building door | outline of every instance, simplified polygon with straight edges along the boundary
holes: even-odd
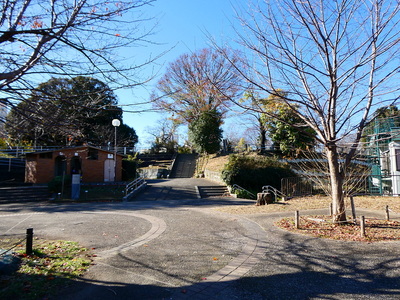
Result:
[[[81,160],[79,156],[75,156],[71,158],[71,174],[82,174],[82,169],[81,164],[82,166]]]
[[[108,159],[104,161],[104,180],[105,182],[114,181],[115,173],[115,171],[114,160]]]
[[[55,176],[62,176],[66,174],[67,165],[66,162],[66,157],[64,156],[57,156],[55,159]]]

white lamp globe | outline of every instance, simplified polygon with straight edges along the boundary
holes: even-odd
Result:
[[[112,124],[115,128],[116,127],[120,126],[121,122],[119,121],[121,120],[115,119],[112,120]]]

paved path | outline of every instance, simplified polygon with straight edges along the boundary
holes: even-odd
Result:
[[[85,277],[69,289],[61,292],[57,299],[367,299],[400,299],[400,242],[394,242],[369,244],[323,240],[285,232],[272,225],[274,221],[286,215],[278,213],[267,215],[240,216],[224,214],[212,209],[221,205],[253,204],[251,201],[230,198],[196,199],[194,185],[210,185],[209,181],[197,179],[184,180],[176,179],[156,182],[138,199],[132,202],[64,205],[0,205],[0,231],[6,235],[20,235],[29,227],[33,227],[37,236],[46,238],[75,240],[96,252],[95,263]],[[159,188],[164,188],[175,198],[159,197],[155,201],[153,192],[159,194]]]

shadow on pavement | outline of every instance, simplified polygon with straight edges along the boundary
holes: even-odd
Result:
[[[251,205],[255,204],[255,200],[242,199],[238,199],[231,197],[215,197],[199,199],[196,190],[196,186],[209,186],[211,181],[203,179],[162,179],[158,180],[149,180],[147,188],[128,202],[76,202],[72,203],[58,202],[40,202],[18,203],[4,204],[0,205],[0,212],[15,213],[31,211],[32,212],[39,212],[46,211],[46,213],[72,212],[87,211],[108,211],[112,210],[116,211],[129,209],[130,207],[136,210],[149,209],[158,209],[182,207],[200,207],[227,205]]]
[[[340,258],[330,259],[330,263],[335,264],[334,270],[321,266],[321,270],[313,270],[313,263],[306,257],[298,255],[299,260],[291,264],[284,264],[279,268],[280,273],[267,276],[246,276],[237,280],[218,282],[207,282],[206,273],[203,281],[179,287],[172,287],[157,285],[122,284],[118,282],[105,282],[93,281],[85,279],[73,286],[71,290],[63,293],[63,299],[161,299],[217,299],[221,300],[240,299],[244,300],[255,299],[346,299],[400,299],[400,275],[391,274],[395,264],[399,265],[399,259],[384,260],[379,264],[367,269],[357,267],[358,263],[352,259]]]
[[[156,268],[149,262],[138,259],[133,262],[126,256],[127,261],[138,264],[138,270],[131,269],[128,275],[134,277],[145,273],[141,269],[152,269],[157,275],[151,277],[161,279],[164,284],[157,283],[133,284],[93,281],[85,279],[74,287],[70,292],[70,297],[65,299],[205,299],[229,300],[234,299],[244,300],[263,299],[382,299],[400,299],[400,257],[397,243],[375,243],[375,244],[343,242],[304,237],[288,233],[280,233],[280,243],[271,239],[271,243],[265,245],[264,254],[259,263],[246,274],[241,274],[241,278],[216,282],[207,282],[207,277],[213,274],[197,274],[198,280],[180,275],[160,264]],[[169,286],[167,285],[177,279],[184,283],[180,286]],[[190,270],[194,266],[187,264],[185,269]]]
[[[329,263],[335,265],[334,270],[328,266],[317,266],[321,269],[316,271],[313,260],[308,257],[299,254],[290,264],[287,258],[273,275],[246,276],[237,280],[218,282],[206,282],[208,274],[204,274],[203,280],[197,283],[192,283],[177,287],[173,287],[160,284],[133,284],[109,281],[101,281],[82,278],[78,281],[70,280],[64,282],[67,287],[62,289],[55,295],[51,296],[46,294],[40,295],[40,299],[88,300],[93,299],[101,300],[118,299],[214,299],[225,300],[237,299],[241,300],[258,299],[337,299],[400,299],[400,282],[399,271],[395,272],[395,266],[399,264],[400,260],[391,258],[382,260],[379,264],[365,269],[360,262],[348,257],[328,257]],[[0,299],[18,299],[18,294],[6,293],[3,289],[0,293]],[[38,275],[26,275],[26,283],[32,280]],[[29,290],[22,290],[24,297],[29,297]],[[270,260],[267,252],[264,265]],[[44,282],[47,277],[43,277]]]

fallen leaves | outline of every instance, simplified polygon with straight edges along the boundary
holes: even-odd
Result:
[[[263,214],[280,211],[288,211],[316,209],[328,209],[331,202],[331,197],[316,195],[318,196],[302,197],[297,197],[285,202],[277,202],[272,204],[260,206],[250,205],[243,205],[225,206],[216,208],[216,210],[232,214],[242,215],[243,214]],[[361,196],[359,197],[354,197],[355,207],[379,211],[384,212],[387,204],[391,212],[400,213],[400,197],[374,196]],[[346,199],[346,209],[350,211],[351,208],[349,199]]]
[[[72,279],[82,276],[88,269],[92,261],[91,257],[95,257],[95,254],[88,253],[86,248],[81,247],[76,242],[62,241],[47,241],[35,239],[35,247],[32,255],[26,255],[23,249],[18,250],[17,254],[20,259],[19,267],[17,271],[6,278],[0,275],[0,299],[46,299],[49,294],[57,291],[60,286],[63,286]],[[0,245],[4,246],[9,244],[13,241],[6,242],[0,238]]]
[[[400,222],[394,221],[388,221],[370,218],[367,218],[365,223],[366,233],[365,237],[361,236],[360,224],[348,223],[339,225],[331,222],[330,217],[324,216],[304,216],[300,218],[300,228],[296,230],[294,223],[294,218],[284,218],[274,224],[285,230],[297,233],[323,238],[351,241],[373,242],[386,241],[396,241],[400,240]],[[325,220],[322,223],[321,220]]]

